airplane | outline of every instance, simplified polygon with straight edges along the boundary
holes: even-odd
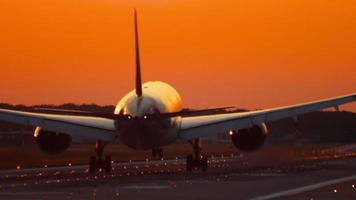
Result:
[[[226,108],[218,108],[188,111],[183,109],[182,99],[177,91],[167,83],[156,81],[147,82],[142,84],[137,17],[137,13],[134,9],[135,50],[136,72],[135,88],[120,100],[115,109],[114,113],[98,113],[82,111],[40,109],[31,111],[24,111],[5,109],[0,109],[0,120],[7,122],[34,127],[34,138],[40,149],[49,154],[58,154],[64,152],[70,145],[73,138],[83,138],[95,140],[95,148],[96,156],[91,156],[89,163],[89,172],[94,173],[101,168],[106,172],[111,172],[111,156],[103,156],[104,148],[109,144],[119,141],[131,148],[137,150],[152,150],[152,154],[163,154],[161,147],[171,144],[178,140],[185,141],[192,144],[194,155],[187,155],[186,162],[186,171],[189,172],[196,168],[206,172],[208,168],[208,155],[202,155],[201,139],[214,137],[221,132],[229,134],[232,142],[239,151],[246,152],[256,151],[262,147],[268,135],[267,123],[286,118],[295,118],[299,115],[327,108],[334,108],[339,111],[339,105],[355,101],[356,93],[311,102],[262,110],[226,113],[220,113]]]

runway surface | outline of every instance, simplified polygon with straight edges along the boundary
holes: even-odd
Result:
[[[0,172],[0,199],[167,199],[171,200],[180,199],[251,199],[255,200],[272,199],[305,199],[309,200],[324,199],[356,199],[356,146],[349,145],[333,149],[332,153],[321,152],[310,155],[306,155],[300,159],[276,164],[254,163],[248,156],[243,157],[231,155],[210,157],[210,170],[205,173],[198,171],[190,173],[185,172],[185,159],[163,160],[152,161],[148,160],[142,161],[118,163],[113,164],[113,172],[109,174],[102,172],[92,176],[87,173],[87,166],[71,166],[51,168],[24,169],[3,171]]]

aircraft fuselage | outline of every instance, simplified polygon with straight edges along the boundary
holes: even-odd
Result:
[[[142,96],[138,97],[135,90],[132,91],[121,99],[115,109],[115,114],[123,114],[129,118],[124,123],[118,124],[119,128],[119,139],[126,145],[132,148],[146,150],[155,148],[172,143],[178,137],[178,129],[180,121],[180,117],[166,118],[155,118],[153,114],[177,112],[182,110],[182,101],[180,96],[176,90],[171,86],[165,83],[156,81],[157,82],[147,82],[142,85]]]

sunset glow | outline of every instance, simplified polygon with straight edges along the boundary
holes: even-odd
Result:
[[[137,8],[138,12],[142,70],[144,82],[158,80],[169,83],[180,92],[185,107],[203,108],[208,107],[233,106],[250,109],[274,107],[342,95],[356,92],[356,1],[352,0],[326,1],[322,0],[293,0],[289,1],[239,0],[214,1],[210,0],[174,0],[170,1],[156,0],[151,1],[139,0],[116,1],[112,0],[32,0],[5,0],[0,3],[0,68],[0,102],[28,104],[94,103],[102,105],[115,105],[123,96],[134,88],[134,50],[133,7]],[[356,112],[354,103],[340,108]]]

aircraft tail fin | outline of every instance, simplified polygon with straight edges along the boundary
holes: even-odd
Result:
[[[136,65],[136,95],[139,97],[143,96],[142,95],[142,85],[141,72],[140,59],[139,44],[138,31],[137,14],[136,9],[134,9],[134,14],[135,32],[135,53],[136,61],[135,59]]]

